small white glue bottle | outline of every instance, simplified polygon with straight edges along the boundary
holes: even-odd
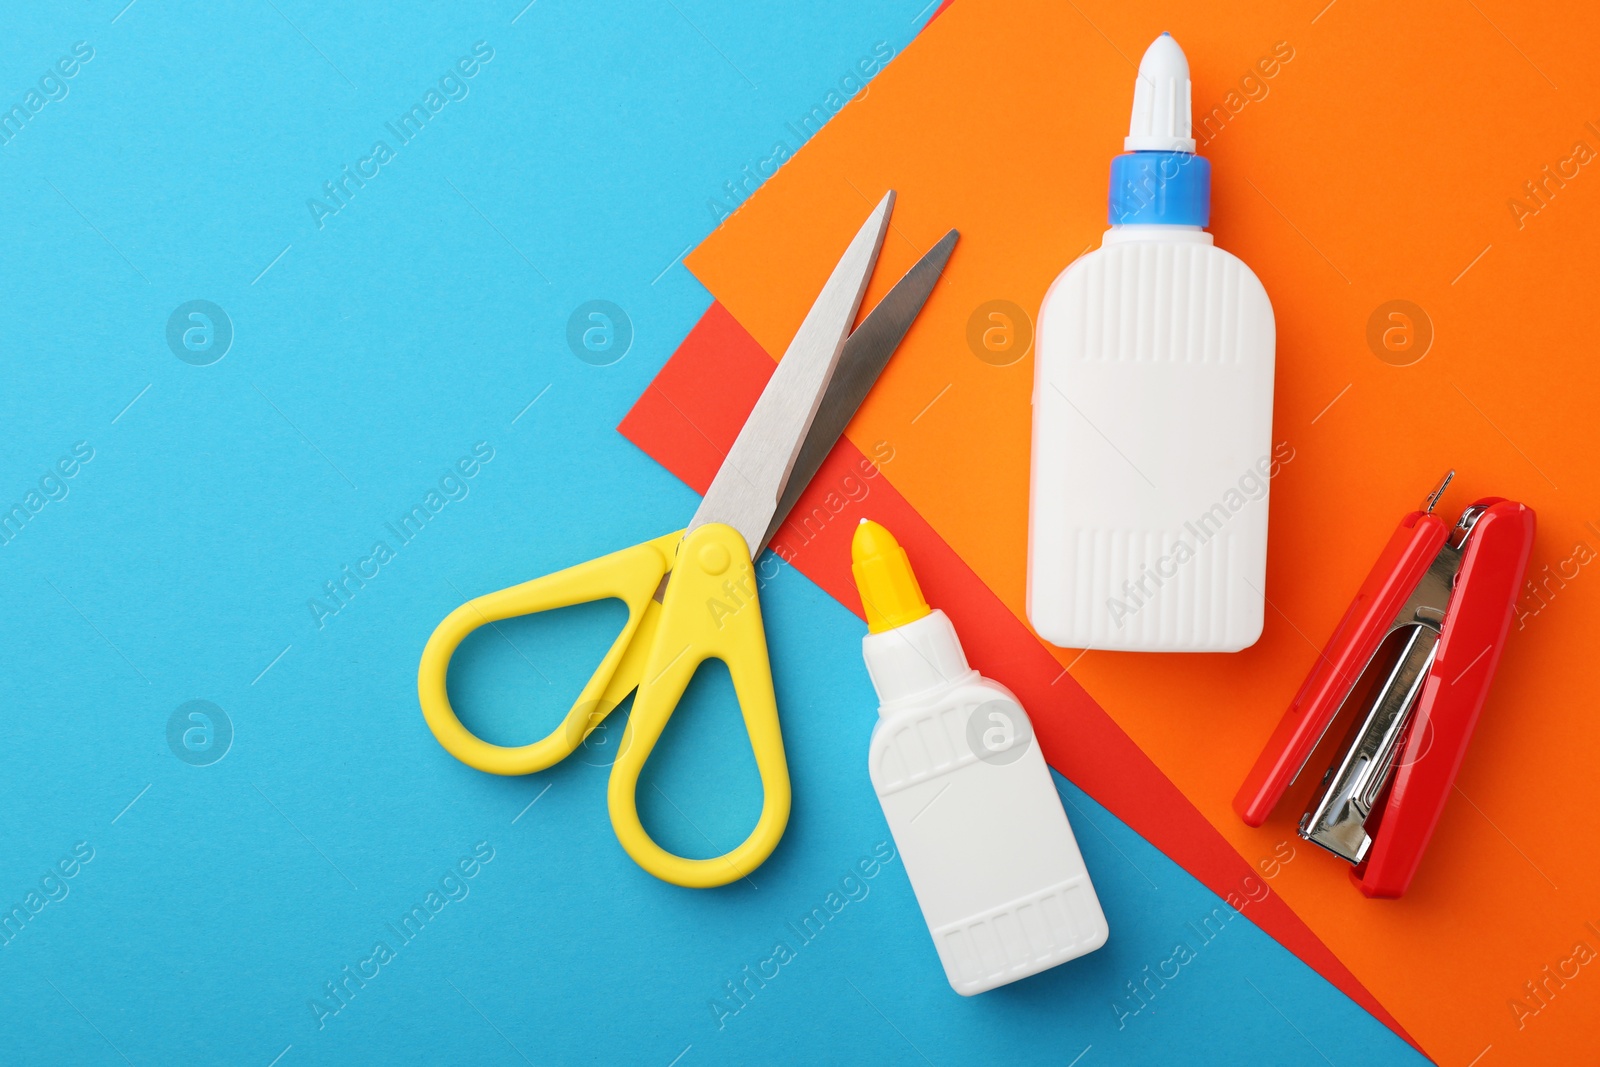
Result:
[[[1147,651],[1238,651],[1256,642],[1263,628],[1269,481],[1281,465],[1271,446],[1275,324],[1270,301],[1255,274],[1204,231],[1210,220],[1210,162],[1194,153],[1188,60],[1172,36],[1163,33],[1148,49],[1140,63],[1126,152],[1112,161],[1108,218],[1101,247],[1080,257],[1053,282],[1040,309],[1035,360],[1027,611],[1035,630],[1050,643],[1071,648]]]
[[[863,519],[852,540],[852,569],[869,623],[862,654],[882,706],[870,747],[870,776],[950,986],[967,997],[1020,979],[1100,948],[1109,936],[1107,922],[1026,713],[1008,689],[971,669],[948,616],[926,604],[903,548],[883,526]]]

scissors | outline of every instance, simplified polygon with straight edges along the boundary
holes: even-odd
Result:
[[[665,882],[698,889],[723,885],[750,874],[776,849],[790,815],[791,793],[753,564],[837,440],[925,303],[959,237],[953,229],[911,268],[852,334],[854,321],[883,243],[894,201],[892,190],[878,204],[842,255],[768,382],[687,528],[467,602],[445,616],[424,647],[418,675],[419,698],[427,724],[440,744],[463,763],[492,774],[521,775],[544,770],[570,755],[630,692],[637,694],[608,779],[608,809],[618,842],[640,867]],[[483,741],[462,724],[449,702],[445,678],[453,652],[471,631],[495,621],[608,598],[622,600],[629,618],[560,725],[542,741],[508,748]],[[750,740],[763,790],[762,810],[749,837],[723,856],[693,860],[667,852],[646,833],[636,809],[636,790],[642,769],[700,662],[715,658],[727,666]]]

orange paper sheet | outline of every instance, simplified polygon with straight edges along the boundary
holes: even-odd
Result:
[[[1157,32],[1172,31],[1192,64],[1197,135],[1214,168],[1213,234],[1261,276],[1277,311],[1279,361],[1273,435],[1295,455],[1272,484],[1267,627],[1258,645],[1238,655],[1146,655],[1056,650],[1057,658],[1245,857],[1439,1063],[1588,1062],[1600,1024],[1600,822],[1593,766],[1600,756],[1595,561],[1600,545],[1600,475],[1593,457],[1600,250],[1600,6],[1570,3],[1360,4],[1149,4],[963,1],[953,6],[687,261],[691,268],[767,351],[782,352],[811,295],[783,282],[798,268],[822,275],[868,209],[891,186],[901,194],[869,304],[951,225],[964,236],[918,328],[849,431],[859,446],[889,440],[898,458],[886,477],[1012,610],[1023,618],[1032,359],[982,359],[969,342],[969,319],[986,302],[1008,300],[1033,315],[1049,282],[1104,231],[1107,164],[1122,147],[1137,60]],[[1293,835],[1309,782],[1302,781],[1263,829],[1247,829],[1229,808],[1233,793],[1393,527],[1452,466],[1460,473],[1442,508],[1453,514],[1480,495],[1504,495],[1532,505],[1540,520],[1529,588],[1466,762],[1421,871],[1405,900],[1367,901],[1347,882],[1346,867]],[[1292,862],[1276,864],[1283,841],[1295,842]]]

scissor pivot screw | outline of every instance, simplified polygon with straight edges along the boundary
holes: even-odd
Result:
[[[713,542],[701,546],[698,555],[698,561],[704,571],[712,575],[720,575],[726,571],[730,562],[730,557],[727,550],[723,545]]]

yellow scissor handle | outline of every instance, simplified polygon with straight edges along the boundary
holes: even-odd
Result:
[[[666,882],[693,888],[720,886],[748,875],[774,851],[785,829],[791,806],[791,792],[753,566],[745,539],[731,526],[712,522],[694,529],[680,544],[654,637],[608,784],[608,805],[614,830],[625,850],[642,868]],[[636,802],[637,778],[699,664],[713,657],[727,666],[748,732],[764,793],[761,814],[749,838],[722,857],[695,860],[676,856],[658,846],[641,825]]]
[[[462,762],[483,771],[503,775],[523,775],[546,769],[572,753],[638,683],[662,611],[653,596],[670,569],[683,532],[679,531],[467,602],[448,614],[427,641],[418,670],[418,694],[426,722],[441,745]],[[626,623],[561,724],[542,740],[519,747],[496,746],[474,735],[460,721],[450,703],[445,682],[450,660],[462,640],[476,628],[504,619],[613,597],[626,602],[629,614]]]

